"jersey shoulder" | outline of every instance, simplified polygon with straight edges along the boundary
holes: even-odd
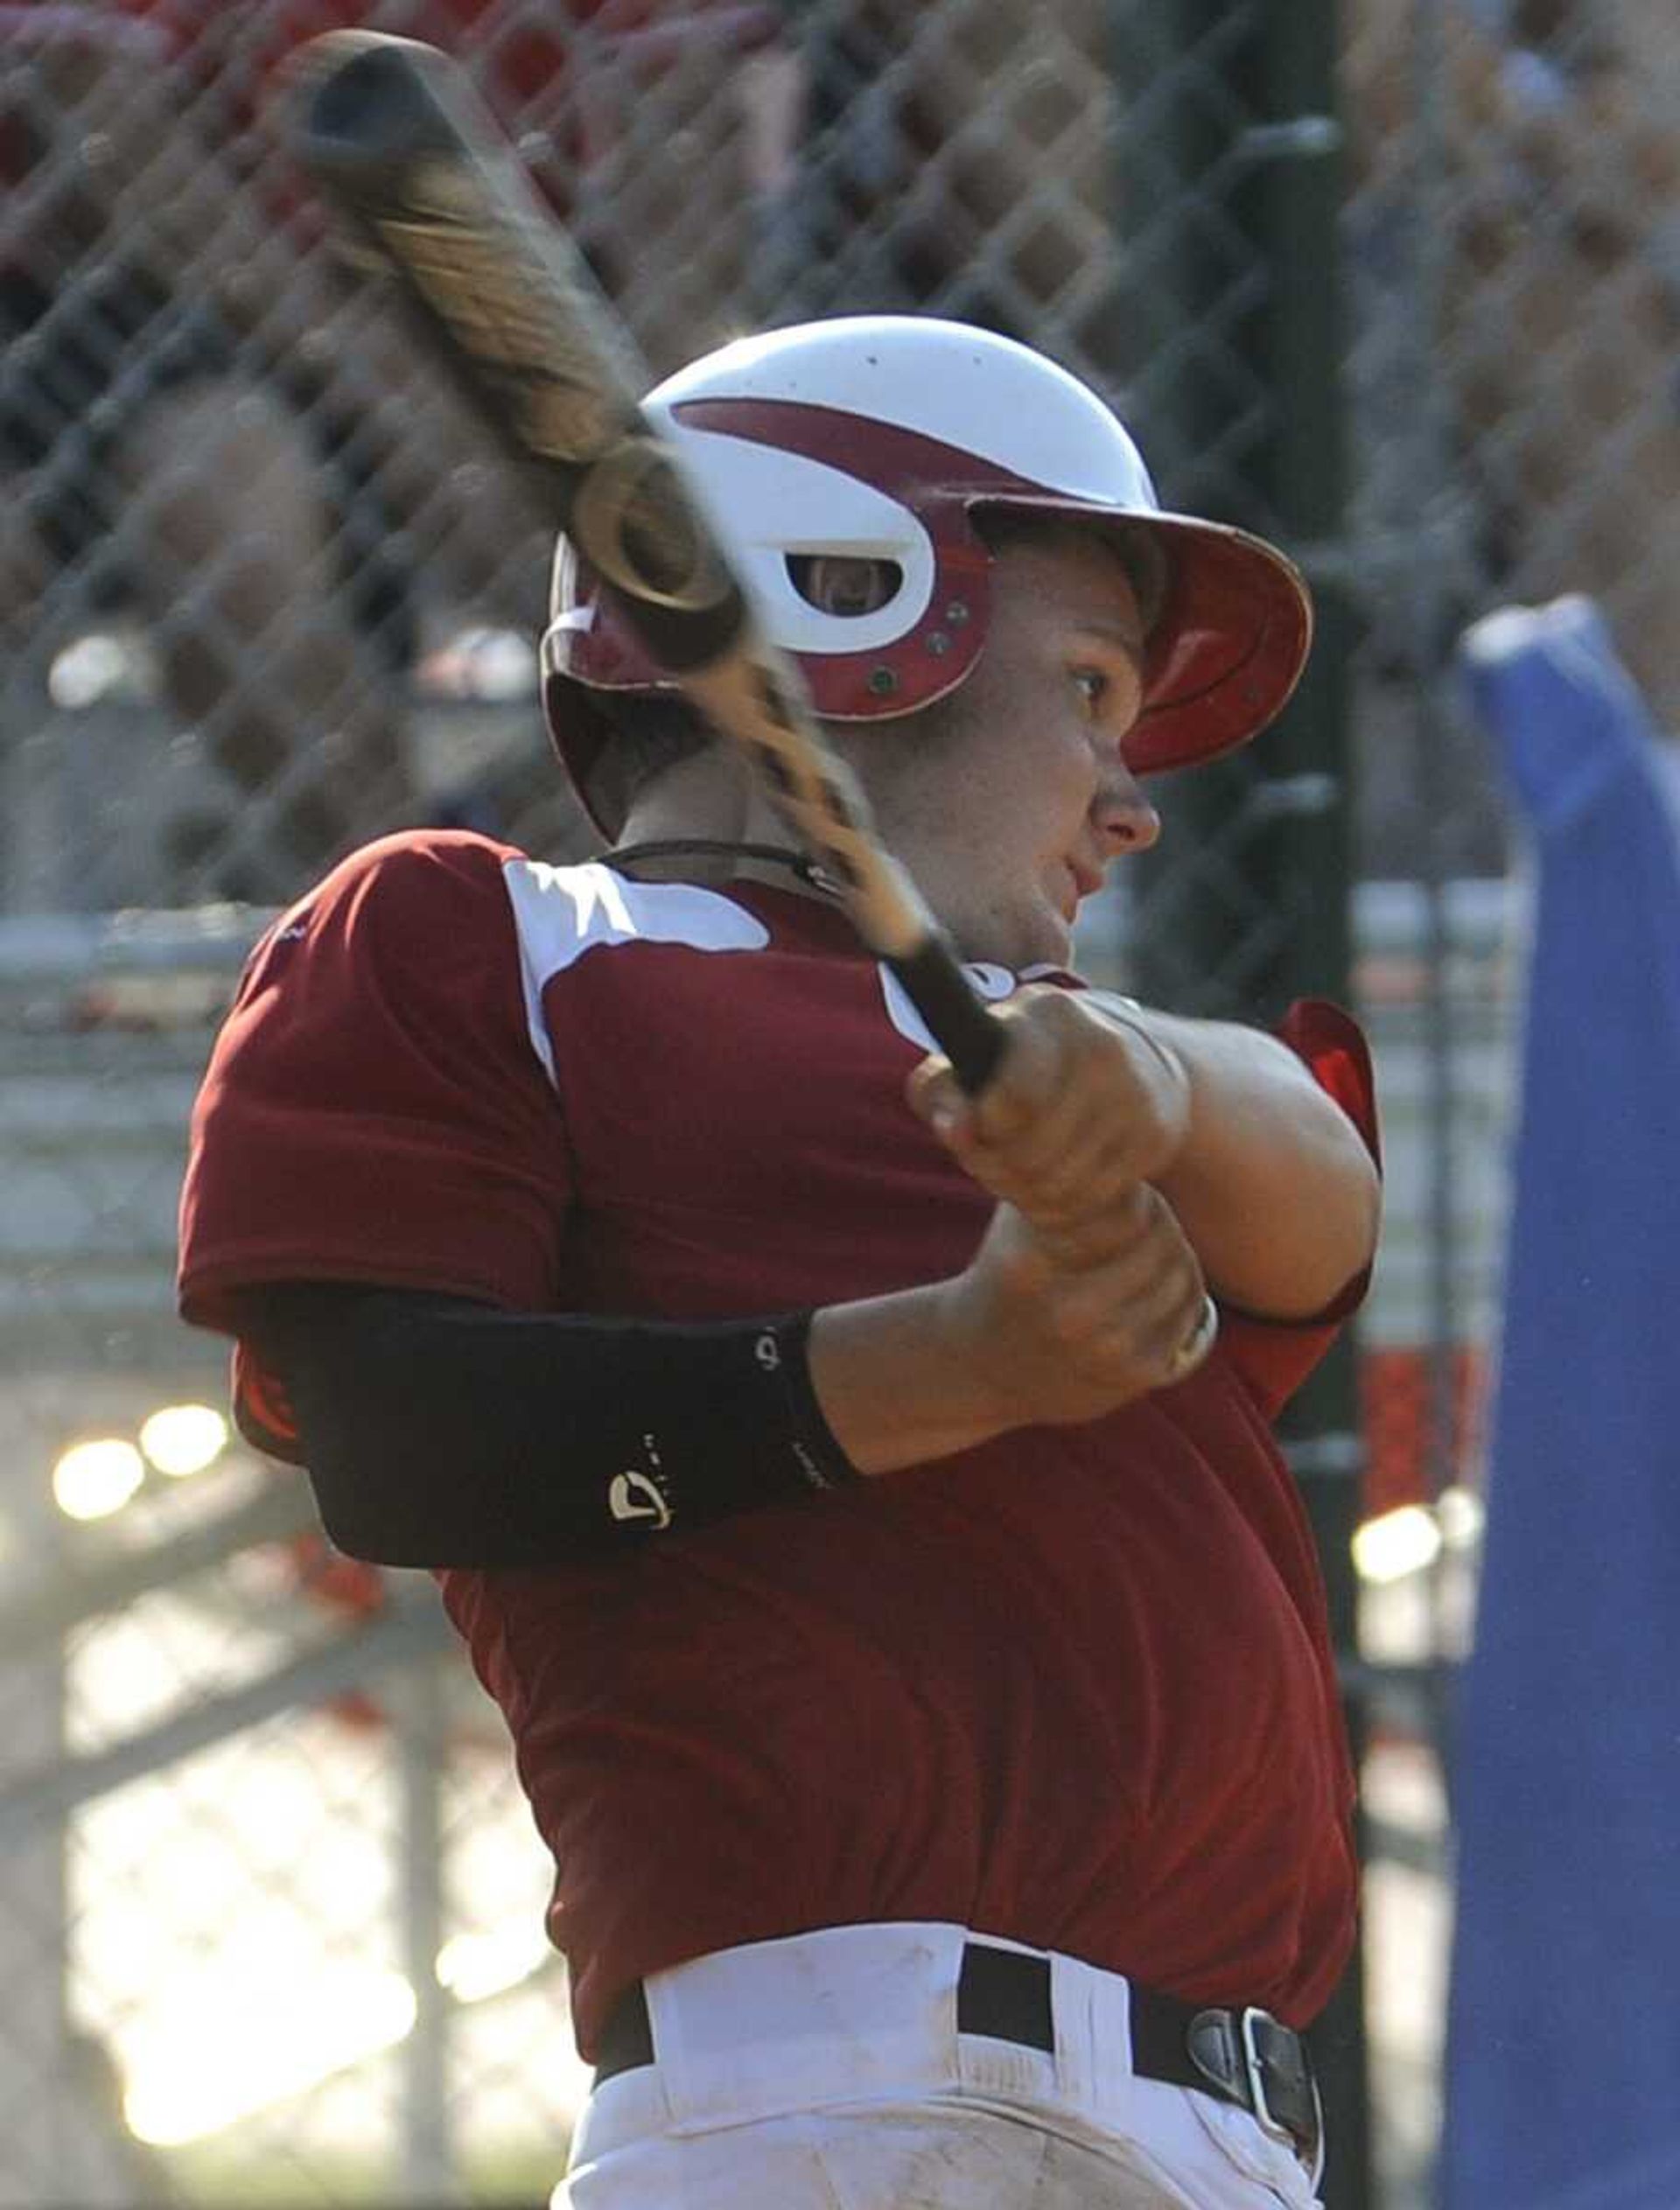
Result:
[[[182,1311],[190,1320],[233,1328],[236,1294],[266,1280],[351,1280],[428,1289],[540,1307],[552,1297],[571,1184],[566,1129],[528,1023],[504,865],[522,857],[487,838],[454,831],[417,831],[382,839],[352,854],[276,922],[256,949],[213,1051],[196,1102],[181,1213]]]
[[[487,1050],[496,1032],[523,1035],[519,947],[503,869],[523,857],[511,847],[469,831],[420,829],[383,837],[351,853],[273,921],[253,947],[216,1057],[251,1050],[260,1038],[263,1052],[350,1063],[373,1055],[381,1022],[414,1039],[430,1032],[456,1038],[455,1050]]]
[[[326,905],[363,899],[372,892],[385,899],[430,893],[433,896],[480,894],[500,883],[504,866],[526,857],[516,848],[476,831],[448,829],[420,828],[391,833],[358,847],[345,857],[295,902],[282,923]]]
[[[274,920],[256,942],[247,964],[246,981],[332,968],[432,977],[434,984],[468,955],[482,955],[493,944],[510,950],[514,941],[504,867],[524,857],[512,847],[470,830],[414,829],[382,837],[352,851]]]

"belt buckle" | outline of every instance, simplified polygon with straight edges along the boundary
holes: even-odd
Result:
[[[1255,2022],[1260,2018],[1272,2024],[1270,2014],[1254,2006],[1244,2007],[1238,2014],[1239,2036],[1253,2115],[1265,2134],[1288,2145],[1298,2154],[1301,2148],[1294,2130],[1277,2118],[1270,2108],[1264,2079],[1263,2060],[1256,2040]]]

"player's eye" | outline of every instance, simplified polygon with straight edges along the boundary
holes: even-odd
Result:
[[[829,555],[789,554],[786,558],[790,578],[800,595],[819,611],[842,619],[863,617],[887,605],[902,585],[903,571],[898,563],[886,559],[856,558]]]
[[[1074,685],[1080,692],[1088,708],[1095,714],[1100,712],[1112,689],[1111,680],[1105,671],[1093,667],[1078,667],[1071,671]]]

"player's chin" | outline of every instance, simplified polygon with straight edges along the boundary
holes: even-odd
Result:
[[[1065,968],[1070,964],[1076,902],[1067,900],[1064,885],[1054,888],[1047,883],[1022,885],[1010,897],[996,899],[961,913],[948,912],[940,915],[958,941],[963,959],[999,966],[1017,974],[1038,966]]]
[[[1046,896],[1035,900],[1030,913],[1022,915],[1017,932],[1017,953],[1010,963],[1017,972],[1033,966],[1070,967],[1075,938],[1076,904]]]
[[[1044,963],[1063,966],[1070,965],[1075,941],[1081,895],[1076,886],[1071,885],[1068,869],[1059,868],[1057,880],[1047,888],[1041,902],[1043,930],[1046,948],[1036,955]]]

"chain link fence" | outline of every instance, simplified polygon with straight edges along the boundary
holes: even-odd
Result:
[[[1091,913],[1086,962],[1190,1011],[1262,1011],[1284,976],[1330,982],[1349,850],[1355,990],[1378,1045],[1391,1173],[1389,1236],[1358,1356],[1354,1516],[1367,1521],[1354,1670],[1366,1690],[1376,2180],[1340,2175],[1337,2202],[1408,2210],[1427,2199],[1446,1906],[1440,1696],[1474,1569],[1477,1406],[1495,1311],[1515,878],[1501,801],[1448,678],[1459,627],[1502,598],[1593,591],[1660,712],[1680,709],[1664,646],[1680,545],[1674,340],[1680,299],[1680,39],[1666,0],[1341,0],[1332,98],[1301,104],[1260,1],[836,0],[117,6],[0,6],[0,1168],[4,1173],[0,1629],[0,2206],[542,2202],[579,2093],[558,1966],[540,1942],[546,1876],[489,1710],[448,1643],[424,1579],[351,1568],[313,1537],[304,1493],[178,1408],[222,1402],[220,1354],[172,1318],[173,1212],[189,1100],[242,955],[263,920],[348,843],[411,821],[480,827],[557,860],[591,846],[546,751],[534,682],[548,556],[544,522],[368,290],[340,269],[262,122],[264,87],[299,37],[349,20],[431,38],[465,56],[660,371],[738,329],[858,308],[964,315],[1037,342],[1110,394],[1139,428],[1167,500],[1279,535],[1319,584],[1335,669],[1327,750],[1275,745],[1165,798],[1163,854]],[[1287,445],[1292,341],[1321,294],[1348,423],[1347,484],[1309,514],[1296,492],[1337,442],[1334,413]],[[1315,262],[1266,227],[1272,182],[1307,175],[1334,193],[1337,240]]]

